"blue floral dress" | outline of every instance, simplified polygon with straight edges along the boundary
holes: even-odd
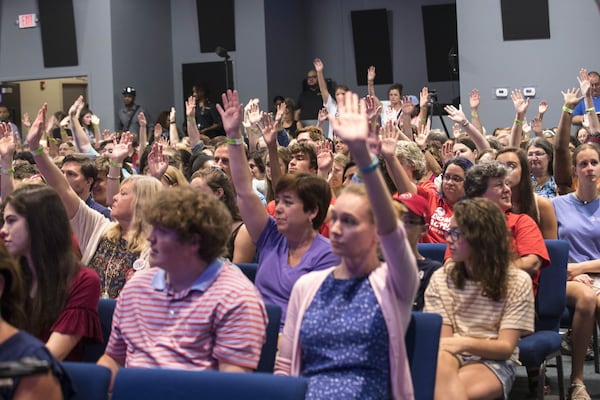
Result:
[[[309,382],[306,399],[390,399],[391,393],[388,330],[381,310],[367,276],[360,278],[344,280],[335,279],[331,273],[318,290],[302,321],[300,332],[300,344],[302,351],[302,376],[307,377]]]

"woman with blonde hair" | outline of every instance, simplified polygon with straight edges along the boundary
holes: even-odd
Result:
[[[47,105],[45,104],[40,110],[27,136],[28,143],[40,171],[48,184],[57,191],[66,210],[72,228],[82,252],[82,263],[96,270],[100,276],[102,287],[102,297],[116,298],[124,285],[126,280],[135,270],[144,268],[146,264],[145,260],[149,246],[147,238],[151,227],[144,221],[142,209],[144,205],[157,191],[162,189],[162,184],[157,179],[148,176],[132,175],[124,180],[112,203],[111,216],[114,222],[109,221],[100,214],[88,207],[76,194],[60,170],[56,167],[45,153],[39,143],[43,130]],[[108,185],[119,185],[122,164],[117,161],[121,155],[128,152],[126,143],[118,143],[110,155],[111,165],[108,176]]]

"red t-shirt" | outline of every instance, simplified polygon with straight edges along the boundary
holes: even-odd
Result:
[[[526,214],[515,214],[511,212],[506,212],[507,226],[511,233],[513,250],[520,257],[532,254],[539,256],[542,260],[541,268],[548,266],[550,262],[550,258],[541,232],[538,226],[532,218]],[[540,269],[532,277],[534,297],[537,293],[537,289],[539,284]],[[447,246],[444,259],[450,258],[450,251]]]
[[[451,219],[453,215],[453,209],[441,196],[434,185],[428,182],[428,185],[417,185],[417,194],[428,200],[431,218],[430,219],[428,232],[421,238],[419,242],[426,243],[446,243],[444,232],[449,229]]]

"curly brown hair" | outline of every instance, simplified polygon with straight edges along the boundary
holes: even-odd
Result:
[[[152,225],[158,225],[175,231],[182,242],[189,243],[199,237],[202,244],[199,249],[198,254],[201,259],[208,262],[226,253],[226,245],[231,232],[232,218],[228,209],[216,196],[199,192],[189,187],[177,187],[172,189],[159,191],[144,209],[147,222]]]
[[[470,251],[467,262],[474,276],[468,276],[465,262],[455,262],[450,272],[450,276],[454,283],[459,289],[463,289],[466,279],[472,279],[480,282],[483,295],[497,302],[505,297],[507,292],[508,272],[511,256],[509,235],[505,217],[499,206],[490,200],[483,198],[474,198],[459,201],[454,206],[454,217],[462,235],[469,245]]]

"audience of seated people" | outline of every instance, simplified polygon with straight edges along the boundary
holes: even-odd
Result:
[[[23,117],[23,144],[10,123],[0,123],[0,185],[4,214],[1,236],[11,257],[19,261],[29,298],[22,305],[32,318],[12,325],[39,337],[56,359],[79,359],[84,341],[101,341],[96,309],[99,296],[118,299],[111,341],[101,362],[116,371],[120,366],[198,368],[246,371],[256,368],[266,325],[265,302],[283,308],[278,373],[309,377],[309,398],[348,398],[346,391],[410,399],[410,377],[406,375],[405,353],[389,335],[404,333],[410,308],[442,313],[444,320],[439,363],[438,398],[500,397],[508,395],[514,377],[515,343],[521,334],[531,331],[529,286],[535,294],[541,269],[550,262],[543,240],[560,238],[570,242],[566,303],[573,309],[571,397],[589,399],[583,379],[583,365],[598,306],[600,265],[593,225],[598,218],[600,124],[595,109],[598,74],[582,69],[577,77],[579,88],[563,91],[564,105],[550,105],[542,100],[527,123],[531,100],[516,89],[511,95],[516,114],[507,116],[507,128],[485,129],[477,88],[469,94],[470,121],[461,107],[446,106],[448,117],[455,123],[452,139],[430,127],[427,86],[415,97],[402,96],[402,84],[393,84],[388,91],[390,106],[382,110],[374,91],[375,67],[367,72],[368,96],[361,101],[343,85],[330,94],[323,72],[324,62],[317,58],[298,107],[285,97],[270,115],[262,111],[257,98],[242,106],[235,90],[223,94],[220,102],[210,103],[200,83],[185,103],[185,137],[178,133],[174,109],[164,114],[162,122],[149,127],[144,112],[137,112],[133,88],[123,93],[136,113],[122,122],[136,127],[136,135],[104,129],[80,96],[66,114],[47,116],[44,104],[33,122]],[[216,320],[200,330],[207,336],[186,337],[184,329],[164,343],[151,335],[160,327],[131,331],[130,324],[148,321],[138,295],[153,297],[157,307],[170,308],[173,298],[186,299],[178,310],[188,312],[208,298],[220,321],[234,324],[230,331]],[[482,309],[503,312],[490,305],[518,290],[523,325],[517,326],[513,311],[498,320],[500,329],[486,329],[489,350],[461,338],[472,337],[473,314],[449,315],[444,307],[444,295],[453,292],[461,301],[472,294]],[[448,243],[447,259],[443,266],[420,255],[417,243]],[[230,263],[259,263],[253,287]],[[496,255],[493,274],[476,281],[486,251]],[[372,365],[343,372],[345,363],[366,354],[375,354]],[[341,327],[361,308],[372,324],[367,331],[364,318],[352,331]],[[335,340],[343,357],[336,363],[318,356]],[[399,268],[416,278],[397,287],[393,270]],[[561,115],[557,128],[543,126],[552,107]],[[196,360],[185,356],[191,343],[206,342]],[[160,321],[161,327],[177,331],[183,315]],[[510,235],[506,249],[491,246],[490,236]],[[383,334],[359,350],[355,339],[376,332]],[[357,371],[364,367],[386,370],[379,378]],[[219,285],[225,277],[235,296],[226,296]],[[497,223],[496,230],[482,226],[477,216]],[[465,375],[481,382],[470,388],[461,383]],[[72,320],[87,319],[86,329],[74,328]],[[492,276],[499,277],[504,284],[491,291]],[[331,309],[343,311],[336,319],[324,319]],[[253,331],[251,336],[237,342],[239,330]],[[318,125],[327,118],[330,128],[325,136]],[[315,115],[314,104],[327,108],[329,112]],[[298,113],[316,125],[301,126]],[[317,329],[328,324],[341,328],[327,332]],[[369,383],[359,389],[354,373]],[[396,299],[399,309],[387,310],[390,299]],[[352,247],[341,243],[355,231]],[[410,261],[398,267],[397,252]],[[207,111],[214,122],[204,127]],[[208,232],[217,226],[222,238]],[[529,273],[528,281],[515,267]],[[338,375],[344,385],[333,384]],[[344,292],[354,299],[345,303]],[[242,309],[235,305],[248,298]]]

